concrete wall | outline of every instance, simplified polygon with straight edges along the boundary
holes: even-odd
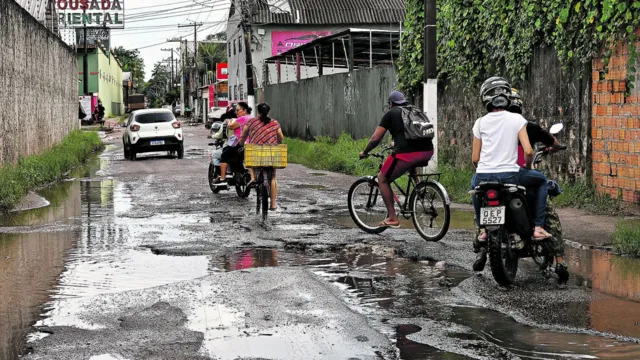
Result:
[[[640,208],[640,73],[636,60],[635,87],[625,97],[629,50],[627,45],[620,43],[610,59],[608,73],[603,73],[603,63],[600,58],[593,61],[592,85],[593,91],[592,99],[593,105],[592,119],[593,153],[593,181],[601,194],[608,194],[615,199],[619,198],[630,205],[635,205],[636,209]],[[640,46],[640,42],[636,42],[635,47]],[[640,30],[635,33],[640,36]]]
[[[0,0],[0,163],[15,162],[19,157],[34,154],[59,142],[72,130],[79,128],[76,60],[74,52],[56,36],[48,30],[13,0]]]
[[[337,137],[344,131],[357,138],[364,138],[369,137],[379,122],[385,110],[388,94],[393,88],[396,83],[396,75],[392,67],[357,70],[351,74],[345,73],[306,79],[300,81],[273,85],[267,85],[264,89],[264,100],[271,105],[271,115],[280,122],[285,136],[307,138],[312,138],[319,135]]]
[[[534,51],[526,82],[512,84],[522,93],[524,104],[524,117],[541,125],[546,128],[557,122],[564,122],[565,128],[558,137],[563,144],[570,146],[567,151],[553,155],[544,162],[549,167],[552,177],[572,181],[576,179],[584,179],[588,181],[591,177],[591,78],[591,64],[575,64],[567,74],[563,73],[554,50],[547,48],[538,48]],[[471,166],[472,127],[475,120],[486,113],[479,99],[479,88],[468,90],[442,82],[439,86],[438,109],[439,149],[439,161],[449,162],[459,167]]]

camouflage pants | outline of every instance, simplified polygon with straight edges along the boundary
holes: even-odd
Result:
[[[562,232],[562,226],[557,212],[551,198],[547,198],[545,221],[545,229],[553,236],[551,240],[555,251],[555,256],[564,256],[564,244]],[[474,218],[475,230],[475,235],[473,243],[474,247],[474,252],[479,252],[480,244],[478,243],[479,229]]]

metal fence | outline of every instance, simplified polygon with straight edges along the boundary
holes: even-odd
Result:
[[[388,94],[396,84],[396,74],[393,67],[382,67],[353,71],[355,72],[305,79],[300,81],[266,86],[264,90],[264,100],[271,105],[271,116],[279,121],[286,136],[310,139],[316,136],[325,136],[338,137],[343,131],[357,138],[364,138],[369,137],[379,122],[386,108]]]

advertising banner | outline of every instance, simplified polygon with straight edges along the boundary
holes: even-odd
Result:
[[[124,0],[52,0],[55,4],[58,15],[58,20],[60,28],[82,28],[85,24],[89,28],[100,28],[123,29],[125,21]],[[150,6],[150,11],[154,8]]]
[[[209,104],[208,107],[209,109],[215,106],[215,89],[213,85],[209,85],[208,89],[209,95],[208,100]]]
[[[318,38],[330,35],[331,33],[327,31],[274,31],[271,33],[272,49],[272,55],[278,55],[294,48],[312,41]]]
[[[217,63],[216,66],[216,71],[217,81],[229,80],[228,79],[228,64],[226,63]]]
[[[87,42],[87,46],[91,49],[96,48],[98,44],[98,40],[108,49],[110,49],[110,28],[89,28],[86,30]],[[79,48],[84,48],[84,29],[76,29],[76,46]]]

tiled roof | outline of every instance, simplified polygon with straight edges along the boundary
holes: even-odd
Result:
[[[404,0],[254,0],[253,7],[253,21],[257,23],[302,24],[381,24],[398,23],[404,20]],[[281,6],[275,6],[274,3],[282,3]]]

